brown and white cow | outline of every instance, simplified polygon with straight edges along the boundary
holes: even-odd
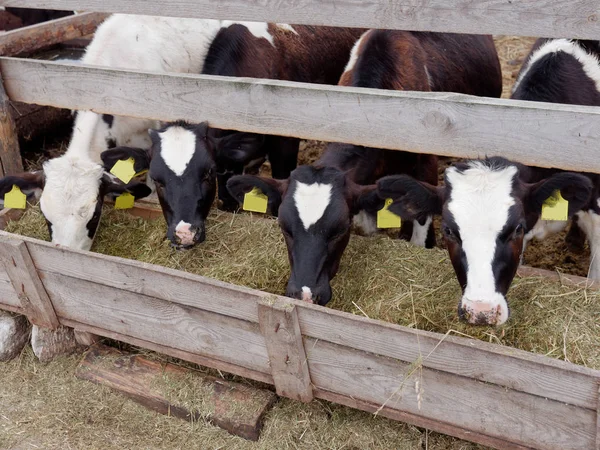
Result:
[[[446,170],[444,187],[436,187],[404,175],[387,177],[379,181],[378,188],[381,197],[395,199],[390,209],[407,219],[422,215],[442,214],[442,232],[463,294],[458,307],[459,315],[474,324],[502,324],[509,318],[509,308],[505,297],[519,265],[525,241],[534,237],[543,238],[549,230],[562,228],[567,223],[540,221],[542,203],[557,189],[569,203],[568,217],[578,217],[577,222],[588,237],[592,251],[592,264],[589,277],[600,279],[599,266],[594,264],[596,253],[600,247],[600,210],[598,199],[598,175],[584,175],[561,171],[528,167],[499,158],[492,158],[458,164]],[[575,104],[600,105],[600,67],[596,54],[589,53],[588,49],[598,49],[597,43],[587,42],[586,49],[577,41],[560,40],[539,40],[521,71],[513,91],[512,99]]]
[[[323,156],[314,165],[298,167],[287,180],[281,181],[247,175],[232,177],[227,186],[234,197],[241,202],[246,192],[256,186],[268,195],[272,212],[278,212],[280,225],[287,244],[291,270],[286,295],[325,305],[331,298],[330,280],[337,274],[343,252],[349,240],[352,219],[363,210],[372,213],[384,206],[382,201],[376,196],[374,184],[379,177],[396,173],[409,173],[432,184],[437,184],[437,159],[431,156],[368,148],[352,145],[335,143],[329,145]],[[341,85],[401,90],[443,90],[498,97],[501,92],[501,73],[496,51],[491,37],[447,34],[373,30],[365,33],[354,47],[347,68],[340,81]],[[430,215],[412,218],[416,221],[413,229],[405,233],[415,244],[432,246],[434,242]]]

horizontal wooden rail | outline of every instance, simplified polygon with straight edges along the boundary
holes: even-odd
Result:
[[[171,121],[181,119],[197,122],[208,120],[212,126],[255,132],[322,140],[345,142],[375,147],[466,158],[500,155],[526,164],[600,173],[600,108],[482,98],[450,93],[403,92],[332,86],[269,80],[192,75],[144,73],[80,65],[11,58],[0,58],[0,68],[10,100],[74,109],[90,109],[98,112]]]
[[[69,40],[74,39],[94,33],[96,29],[109,15],[101,13],[85,13],[82,14],[70,16],[14,30],[0,35],[0,55],[7,56],[12,56],[24,53],[28,53]]]
[[[369,1],[353,0],[305,0],[283,2],[279,0],[247,1],[239,0],[129,0],[125,2],[118,0],[0,0],[0,6],[11,6],[136,14],[256,21],[283,22],[297,24],[341,26],[482,34],[510,34],[517,35],[597,39],[600,34],[599,10],[597,2],[590,0],[568,0],[505,1],[491,0],[373,0]]]

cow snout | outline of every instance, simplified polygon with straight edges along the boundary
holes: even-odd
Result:
[[[459,317],[471,324],[478,325],[500,325],[505,323],[509,316],[508,306],[504,298],[498,294],[499,299],[487,300],[473,300],[463,298],[459,305]]]
[[[203,226],[197,227],[191,225],[191,224],[182,221],[175,227],[175,232],[173,238],[173,245],[177,248],[188,248],[205,240],[205,230]]]

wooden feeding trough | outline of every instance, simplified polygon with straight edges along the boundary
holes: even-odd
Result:
[[[59,324],[96,335],[104,336],[272,385],[280,395],[305,402],[317,397],[497,448],[600,449],[600,371],[498,345],[412,329],[312,305],[182,272],[135,261],[61,248],[42,241],[0,232],[0,309],[26,314],[32,323],[51,328]],[[382,92],[370,89],[310,86],[300,83],[185,75],[147,73],[2,57],[0,65],[6,91],[10,100],[162,120],[210,121],[216,127],[348,143],[468,158],[497,153],[524,163],[600,172],[596,144],[600,136],[600,115],[597,108],[527,103],[440,93]],[[215,8],[212,1],[147,0],[143,2],[44,0],[13,0],[2,4],[120,12],[321,24],[482,33],[497,32],[534,35],[592,38],[600,32],[595,14],[569,2],[556,3],[558,19],[525,4],[470,4],[448,0],[447,21],[438,21],[439,11],[424,0],[409,14],[399,2],[375,1],[368,5],[304,0],[302,9],[266,2],[247,5],[227,0]],[[5,140],[0,152],[3,165],[7,154],[14,154],[14,143]],[[0,130],[0,135],[10,136],[10,124]],[[526,121],[533,125],[526,130],[520,125]]]

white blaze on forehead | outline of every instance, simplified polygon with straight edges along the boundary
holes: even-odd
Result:
[[[495,281],[492,266],[496,248],[496,239],[507,222],[509,215],[509,208],[516,203],[512,197],[513,181],[518,169],[514,166],[493,169],[480,161],[470,162],[467,170],[460,172],[453,167],[447,169],[446,174],[451,191],[448,207],[459,230],[462,241],[462,246],[467,262],[467,285],[463,299],[498,302],[504,297],[496,292]]]
[[[573,56],[581,65],[584,72],[596,84],[596,88],[600,93],[600,62],[596,56],[588,53],[576,42],[565,39],[555,39],[547,42],[537,49],[532,55],[526,63],[526,66],[519,76],[513,88],[512,92],[514,92],[525,77],[533,65],[544,57],[552,53],[563,52]]]
[[[265,38],[270,44],[274,46],[274,40],[268,29],[268,23],[264,22],[250,22],[228,21],[221,21],[222,28],[227,28],[233,24],[237,24],[245,26],[251,34],[258,38]]]
[[[326,184],[314,183],[309,185],[301,182],[296,182],[296,188],[293,196],[296,208],[306,231],[322,217],[330,201],[332,185]]]
[[[165,163],[177,176],[181,176],[184,172],[192,158],[196,149],[196,135],[191,131],[179,126],[172,126],[163,132],[159,133],[161,140],[161,148],[160,153]]]

